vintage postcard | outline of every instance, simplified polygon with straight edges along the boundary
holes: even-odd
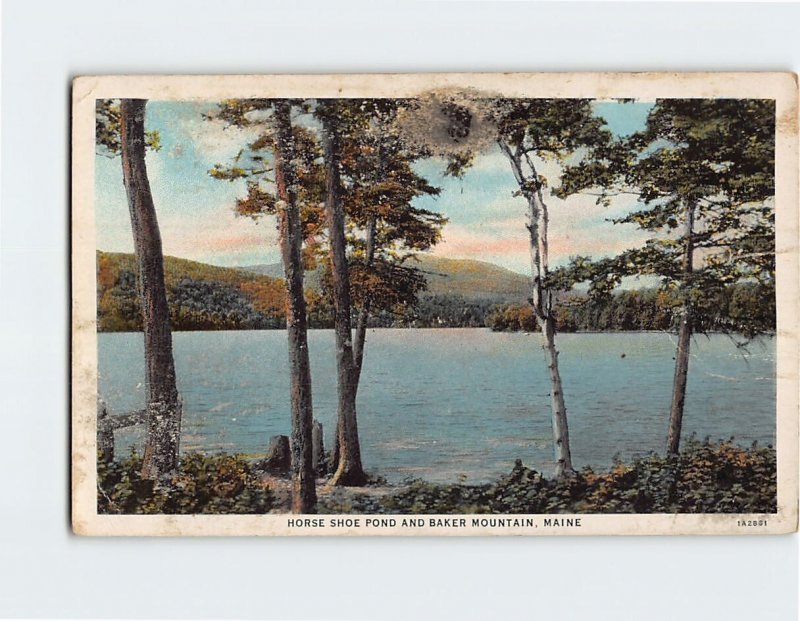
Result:
[[[77,77],[73,85],[72,182],[72,490],[74,531],[85,535],[445,535],[764,534],[794,532],[798,515],[798,89],[795,75],[786,73],[484,74]]]

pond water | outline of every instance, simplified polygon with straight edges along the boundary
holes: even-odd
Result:
[[[434,481],[486,481],[510,471],[515,459],[549,474],[553,467],[549,388],[540,336],[522,333],[494,333],[486,329],[379,329],[369,332],[357,409],[364,469],[396,482],[412,476]],[[574,464],[607,467],[616,455],[625,458],[664,448],[674,366],[675,337],[665,333],[594,333],[557,335]],[[285,332],[276,331],[186,332],[173,334],[178,387],[185,402],[181,450],[241,452],[254,456],[263,454],[272,435],[290,433],[287,349]],[[692,344],[683,437],[736,438],[737,442],[771,444],[775,438],[775,339],[751,345],[747,356],[723,335],[697,336]],[[99,334],[99,392],[116,414],[145,406],[142,333]],[[317,329],[309,333],[315,417],[323,423],[326,446],[331,447],[336,414],[334,332]],[[118,455],[126,454],[131,445],[142,446],[142,429],[117,431]]]

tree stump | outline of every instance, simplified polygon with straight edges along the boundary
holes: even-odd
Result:
[[[106,404],[102,399],[98,399],[97,406],[98,406],[97,419],[97,449],[99,453],[99,459],[104,463],[109,463],[113,461],[114,457],[114,432],[113,428],[110,424],[108,410]]]
[[[263,462],[263,466],[265,470],[274,474],[288,474],[291,470],[291,454],[289,437],[285,435],[272,436],[270,440],[265,460]]]

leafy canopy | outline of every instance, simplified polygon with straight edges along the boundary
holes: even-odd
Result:
[[[613,222],[623,225],[633,225],[653,234],[642,247],[627,250],[615,257],[592,262],[588,257],[574,257],[570,268],[553,275],[554,285],[565,288],[575,282],[589,281],[592,295],[607,295],[626,276],[645,275],[659,277],[663,288],[676,291],[699,315],[715,313],[713,299],[723,288],[742,281],[756,284],[765,300],[774,298],[775,255],[774,240],[774,156],[775,108],[772,100],[694,99],[659,99],[648,116],[646,129],[612,146],[610,156],[600,168],[577,167],[572,174],[586,186],[594,171],[601,201],[619,192],[633,193],[639,200],[637,209]],[[721,328],[751,336],[769,328],[755,317],[752,321],[723,321]],[[687,253],[697,262],[687,269]]]

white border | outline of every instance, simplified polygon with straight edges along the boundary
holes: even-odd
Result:
[[[743,534],[777,534],[797,531],[798,506],[798,324],[798,261],[797,78],[789,73],[572,73],[498,74],[476,73],[472,74],[401,74],[202,76],[97,76],[76,78],[73,89],[73,449],[73,528],[80,535],[383,535],[452,535]],[[577,520],[581,527],[544,527],[546,516],[534,516],[536,526],[525,528],[469,526],[472,516],[467,516],[467,527],[439,528],[428,517],[423,528],[368,528],[366,515],[357,527],[298,528],[288,525],[293,516],[278,515],[242,516],[113,516],[96,514],[95,430],[97,371],[96,301],[93,193],[94,189],[94,124],[96,98],[137,98],[171,100],[265,97],[412,97],[433,89],[468,88],[489,94],[525,97],[657,98],[688,97],[770,98],[776,100],[776,229],[778,321],[777,370],[778,513],[773,515],[734,514],[624,515],[559,515],[558,519]],[[766,520],[766,526],[756,529],[739,526],[742,520]],[[352,516],[326,516],[327,522]],[[399,525],[405,516],[380,516],[395,519]]]

